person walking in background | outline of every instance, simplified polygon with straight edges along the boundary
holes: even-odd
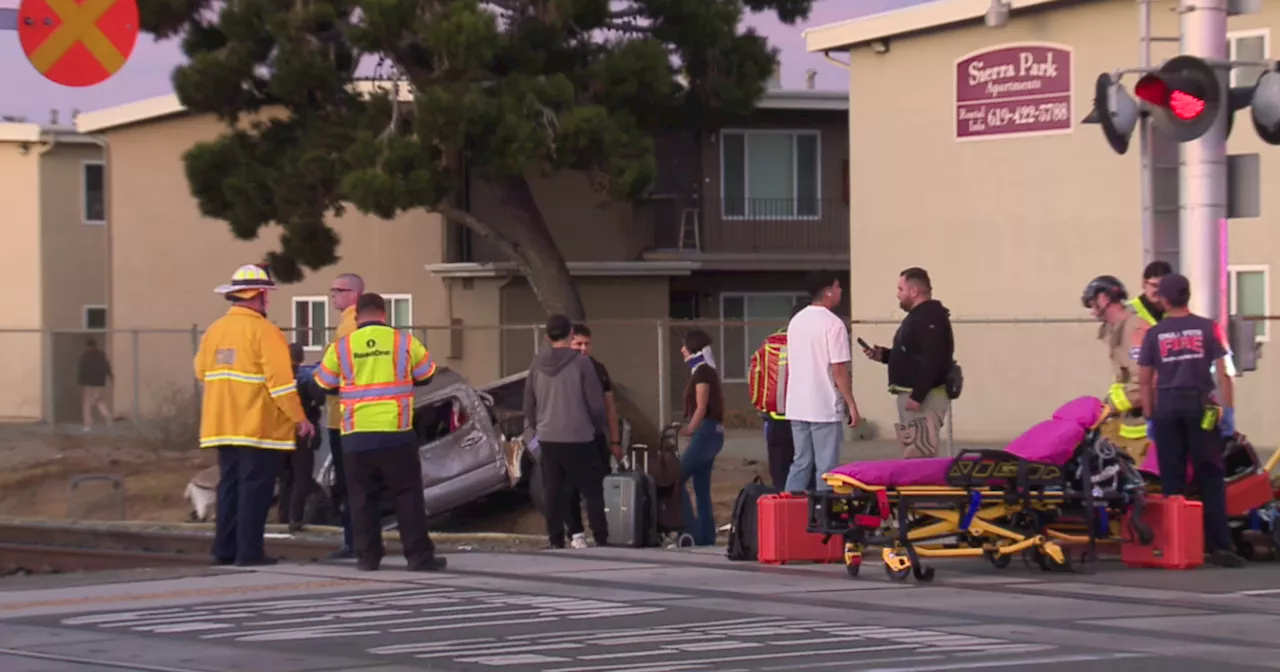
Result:
[[[92,428],[94,412],[96,410],[103,416],[106,426],[111,428],[113,419],[106,403],[105,391],[109,381],[114,377],[109,360],[103,351],[99,349],[95,338],[87,338],[85,349],[81,355],[78,365],[78,383],[82,390],[82,410],[83,430],[88,433]]]
[[[904,449],[904,458],[932,457],[940,454],[949,456],[953,448],[948,444],[946,451],[940,451],[942,426],[951,412],[951,400],[946,386],[954,364],[954,338],[948,310],[938,301],[932,298],[931,280],[924,268],[912,267],[901,272],[896,292],[900,308],[907,313],[894,336],[892,347],[864,348],[864,354],[870,359],[888,365],[889,391],[897,397],[899,423],[896,428]]]
[[[574,324],[572,328],[570,347],[588,358],[598,376],[603,390],[607,422],[607,434],[596,435],[601,460],[606,474],[611,470],[610,457],[616,458],[619,462],[624,458],[620,436],[619,418],[610,377],[606,367],[591,356],[592,332],[586,324]],[[581,505],[582,498],[580,492],[573,489],[570,493],[566,521],[570,539],[570,547],[577,549],[586,548],[587,544],[582,520]]]
[[[408,332],[388,326],[385,300],[381,295],[364,293],[356,301],[358,329],[328,346],[313,379],[323,390],[337,390],[342,413],[341,430],[357,567],[363,571],[378,571],[385,551],[380,522],[380,503],[385,497],[394,507],[400,540],[409,571],[440,571],[448,565],[437,553],[428,531],[417,436],[413,428],[414,387],[429,383],[437,369],[424,345]]]
[[[603,492],[604,466],[597,437],[607,435],[605,397],[599,376],[590,359],[570,347],[572,324],[566,316],[557,314],[549,317],[545,326],[545,333],[551,347],[538,353],[530,364],[524,392],[523,409],[526,420],[525,441],[528,446],[536,438],[540,453],[539,466],[542,470],[548,540],[551,548],[564,548],[566,519],[571,493],[580,493],[587,507],[587,515],[597,547],[607,545],[608,531]]]
[[[282,464],[278,493],[278,523],[287,525],[290,533],[300,531],[303,527],[306,501],[314,486],[313,477],[315,450],[321,436],[317,433],[306,439],[297,436],[294,452],[288,453]],[[325,400],[323,392],[313,383],[314,367],[303,367],[304,351],[302,344],[294,343],[289,346],[295,379],[305,415],[310,423],[318,426]]]
[[[334,480],[331,490],[331,497],[334,505],[339,512],[343,531],[343,546],[329,556],[335,559],[346,559],[354,556],[350,505],[347,495],[347,480],[342,442],[341,421],[342,414],[337,396],[330,395],[326,403],[327,429]],[[365,284],[360,274],[346,273],[337,276],[331,285],[329,293],[331,306],[340,313],[340,321],[334,335],[334,342],[357,330],[356,301],[365,289]]]
[[[811,302],[792,318],[787,328],[787,357],[788,377],[785,410],[792,429],[795,454],[785,485],[787,491],[801,491],[814,479],[818,490],[831,490],[821,476],[838,466],[843,423],[854,427],[859,421],[859,413],[852,393],[850,368],[851,352],[849,333],[844,321],[833,312],[842,300],[842,289],[837,275],[830,271],[814,271],[805,278],[805,287]]]
[[[276,564],[276,559],[265,556],[264,533],[282,453],[294,450],[297,438],[308,439],[316,432],[304,412],[293,373],[288,344],[282,331],[266,318],[269,292],[277,287],[264,268],[247,264],[234,273],[230,283],[214,289],[232,303],[231,308],[205,331],[194,359],[194,374],[203,385],[200,437],[200,448],[217,450],[220,475],[217,494],[217,515],[212,553],[214,564],[246,566]]]
[[[724,444],[724,396],[711,348],[712,340],[705,331],[694,329],[684,335],[681,353],[692,372],[683,394],[685,423],[679,432],[690,439],[681,459],[681,487],[683,515],[686,527],[685,531],[698,546],[713,545],[717,539],[711,495],[711,479],[715,461]],[[696,512],[685,484],[692,480]]]
[[[1191,292],[1188,279],[1178,273],[1161,277],[1157,292],[1164,315],[1144,336],[1138,360],[1142,406],[1157,452],[1162,494],[1167,497],[1185,495],[1189,462],[1203,506],[1204,541],[1209,563],[1226,567],[1241,567],[1246,563],[1235,551],[1228,519],[1222,437],[1234,434],[1234,387],[1224,365],[1225,349],[1217,335],[1214,321],[1191,313],[1188,308]],[[1213,403],[1212,396],[1215,386],[1215,369],[1221,407]]]

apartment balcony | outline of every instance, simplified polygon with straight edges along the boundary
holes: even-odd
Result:
[[[653,245],[654,250],[676,250],[688,253],[719,254],[791,254],[804,253],[847,254],[849,249],[849,206],[840,199],[801,199],[729,198],[686,202],[668,200],[652,203]]]

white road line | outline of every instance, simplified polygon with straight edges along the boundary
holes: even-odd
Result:
[[[1077,662],[1096,662],[1148,657],[1153,657],[1149,654],[1123,653],[1115,654],[1087,655],[1067,655],[1051,657],[1012,659],[976,662],[972,663],[950,662],[943,664],[928,666],[877,668],[866,669],[861,672],[945,672],[949,670],[964,669],[975,669],[1020,666],[1029,666]]]
[[[810,663],[790,664],[779,666],[764,667],[759,669],[768,672],[788,672],[801,669],[813,669],[827,667],[837,667],[853,669],[850,661],[843,660]],[[923,655],[921,656],[910,656],[870,659],[860,659],[855,662],[859,665],[886,663],[919,662],[933,660],[942,660],[947,656],[937,655]]]
[[[692,632],[684,633],[674,632],[669,634],[662,634],[626,636],[601,639],[593,639],[583,640],[587,644],[601,646],[621,646],[631,644],[649,644],[704,640],[716,640],[723,639],[722,635]]]
[[[756,642],[747,642],[731,640],[729,641],[697,642],[678,644],[662,645],[661,648],[688,652],[718,651],[732,649],[749,649],[764,646],[764,644]]]
[[[555,657],[536,654],[511,654],[513,655],[493,656],[468,660],[460,660],[460,662],[472,662],[492,666],[527,665],[542,663],[565,662],[572,659],[560,657]]]
[[[370,636],[381,634],[376,630],[352,631],[327,631],[314,630],[310,631],[301,631],[286,633],[275,633],[238,637],[235,641],[252,642],[294,641],[301,640],[323,639],[339,637]]]
[[[476,621],[452,624],[441,624],[426,626],[392,629],[388,632],[395,633],[417,632],[477,627],[487,627],[496,625],[523,624],[550,622],[558,620],[554,617],[543,617],[539,618],[513,619],[490,621]]]
[[[424,659],[448,657],[453,658],[458,662],[475,662],[476,659],[494,656],[511,655],[513,647],[506,645],[501,646],[490,646],[470,650],[454,651],[449,651],[415,654],[415,658]],[[526,652],[580,649],[582,645],[570,643],[525,646],[519,649]]]
[[[387,655],[408,654],[426,652],[458,646],[470,646],[478,644],[492,644],[500,640],[492,638],[472,638],[437,642],[389,645],[368,649],[367,653],[375,655]]]
[[[795,651],[769,653],[704,659],[697,661],[701,665],[711,665],[721,663],[739,662],[774,659],[791,657],[795,655]],[[900,645],[889,645],[822,650],[821,655],[829,655],[849,653],[866,653],[897,650],[914,649],[919,648],[912,645],[904,644]],[[614,669],[613,666],[586,666],[580,667],[554,668],[543,672],[601,672]],[[639,672],[642,668],[638,666],[629,666],[627,669]]]

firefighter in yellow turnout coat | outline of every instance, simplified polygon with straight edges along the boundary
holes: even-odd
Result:
[[[203,384],[200,447],[217,449],[220,472],[217,496],[216,530],[212,553],[215,564],[259,565],[276,563],[265,555],[263,537],[282,454],[295,449],[295,436],[309,438],[316,430],[306,419],[297,390],[288,345],[282,331],[266,318],[269,291],[276,286],[262,267],[247,264],[236,271],[230,283],[214,289],[233,304],[226,314],[214,322],[204,334],[194,361],[194,374]]]
[[[414,386],[426,384],[437,370],[424,345],[412,335],[386,325],[386,302],[380,295],[366,293],[357,298],[356,311],[359,324],[357,330],[329,345],[314,378],[321,388],[338,393],[341,415],[340,423],[355,554],[359,570],[377,571],[383,555],[379,505],[384,491],[394,507],[402,546],[410,571],[433,571],[445,568],[446,560],[437,556],[428,533],[417,436],[413,428]]]
[[[1145,420],[1142,413],[1137,360],[1145,334],[1149,326],[1145,320],[1128,307],[1126,289],[1115,276],[1098,276],[1087,285],[1081,301],[1101,323],[1098,336],[1107,348],[1112,371],[1112,381],[1107,394],[1107,404],[1118,413],[1102,426],[1102,433],[1117,446],[1127,451],[1140,466],[1145,457],[1149,444]]]

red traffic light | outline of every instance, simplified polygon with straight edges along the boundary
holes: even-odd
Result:
[[[1169,60],[1157,72],[1143,76],[1135,87],[1135,94],[1137,98],[1162,111],[1170,128],[1179,141],[1184,142],[1198,138],[1210,128],[1220,113],[1223,96],[1223,86],[1216,71],[1202,59],[1183,55]]]

